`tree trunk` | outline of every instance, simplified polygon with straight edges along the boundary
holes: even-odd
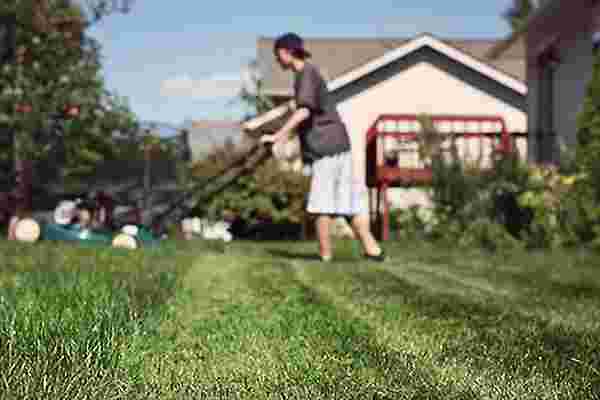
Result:
[[[152,173],[151,169],[152,159],[152,149],[150,148],[144,152],[145,157],[144,178],[143,187],[144,193],[143,200],[144,198],[143,205],[143,209],[148,211],[151,207],[151,197]],[[142,221],[145,223],[146,221]]]
[[[17,202],[17,208],[19,208],[23,211],[31,211],[32,207],[32,188],[33,164],[31,160],[23,159],[19,142],[18,134],[15,133],[14,138],[14,156],[16,179],[15,195]]]

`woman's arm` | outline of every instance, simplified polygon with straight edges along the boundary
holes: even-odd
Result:
[[[279,141],[284,138],[287,138],[292,131],[302,122],[310,117],[310,111],[307,107],[303,107],[294,111],[292,115],[286,122],[283,127],[278,130],[275,134],[271,135],[266,135],[261,138],[262,143],[269,142],[275,143]]]

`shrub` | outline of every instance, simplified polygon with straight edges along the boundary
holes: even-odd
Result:
[[[509,233],[504,226],[485,217],[480,217],[472,222],[460,236],[458,242],[459,247],[480,247],[492,251],[515,249],[523,247],[523,243]]]
[[[477,164],[469,166],[460,159],[454,149],[446,161],[438,154],[432,161],[433,180],[431,188],[433,201],[435,205],[436,225],[429,227],[431,238],[458,241],[462,245],[477,245],[494,250],[524,245],[531,247],[553,247],[576,244],[590,235],[586,222],[595,212],[587,196],[577,196],[574,184],[581,179],[581,175],[561,175],[556,167],[529,167],[517,153],[498,153],[493,155],[491,168],[483,170]]]
[[[296,171],[290,170],[284,171],[277,160],[271,158],[265,162],[253,171],[249,171],[230,185],[223,191],[215,196],[207,203],[198,205],[194,210],[195,214],[213,219],[240,219],[249,224],[255,224],[263,222],[270,222],[278,224],[300,224],[304,217],[304,208],[305,194],[308,190],[309,178]],[[230,143],[226,143],[222,146],[216,147],[214,151],[204,159],[194,164],[193,169],[193,176],[196,181],[201,181],[221,172],[225,168],[233,163],[243,155],[243,149],[238,149]]]
[[[572,205],[572,218],[576,219],[575,231],[586,241],[592,241],[596,246],[600,244],[600,55],[596,52],[593,66],[592,77],[588,85],[583,105],[583,109],[577,118],[577,141],[574,158],[574,170],[579,178],[574,191],[568,198],[568,202]]]
[[[578,116],[577,123],[578,128],[577,137],[576,158],[578,166],[581,172],[590,172],[590,178],[597,183],[600,178],[600,169],[598,165],[600,161],[600,65],[600,56],[596,53],[593,69],[591,81],[589,82],[583,104],[583,109]]]

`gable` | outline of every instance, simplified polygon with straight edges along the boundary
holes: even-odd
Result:
[[[511,131],[524,131],[526,127],[526,115],[524,102],[517,103],[505,101],[487,88],[469,84],[456,75],[450,74],[432,63],[421,61],[414,64],[405,70],[377,83],[364,88],[347,97],[337,104],[337,108],[355,140],[364,135],[377,117],[383,114],[398,114],[413,115],[424,114],[447,115],[502,116]],[[422,82],[431,82],[425,87]],[[358,148],[362,148],[362,144],[357,143]]]
[[[431,35],[422,35],[416,38],[355,39],[357,38],[343,39],[307,38],[304,43],[313,55],[313,62],[318,65],[327,81],[331,81],[349,72],[380,58],[410,43]],[[454,39],[438,41],[474,58],[480,60],[520,81],[525,81],[525,73],[526,69],[524,40],[519,40],[499,57],[492,59],[488,53],[503,40],[497,39]],[[273,48],[274,38],[260,38],[257,43],[257,55],[264,77],[264,87],[265,93],[270,95],[287,96],[291,94],[292,77],[286,72],[280,69],[273,55]]]
[[[352,81],[341,80],[336,84],[341,85],[337,88],[331,88],[331,93],[336,103],[341,103],[357,95],[404,73],[419,64],[427,64],[441,72],[435,76],[446,76],[459,81],[465,85],[487,94],[522,111],[526,110],[526,98],[523,94],[481,73],[473,68],[454,60],[427,46],[414,51],[407,55],[381,67]],[[421,80],[419,86],[423,92],[429,93],[433,96],[436,91],[436,80]],[[411,93],[399,93],[399,96],[411,96]]]
[[[409,68],[417,63],[427,62],[446,72],[463,80],[466,84],[477,87],[520,109],[525,109],[525,96],[527,89],[525,84],[520,80],[505,73],[494,67],[440,41],[428,35],[423,35],[393,50],[389,51],[382,56],[347,72],[328,82],[328,87],[333,96],[338,103]],[[251,131],[256,129],[266,123],[283,116],[289,109],[288,104],[284,104],[272,110],[245,123],[243,129]],[[423,90],[428,90],[426,82]]]

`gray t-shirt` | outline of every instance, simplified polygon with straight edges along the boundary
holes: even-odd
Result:
[[[306,62],[303,69],[296,74],[294,85],[295,99],[297,108],[307,107],[312,115],[298,126],[298,130],[304,162],[311,163],[320,158],[345,152],[350,150],[350,140],[346,128],[337,111],[336,106],[330,98],[326,83],[316,67],[310,63]]]

